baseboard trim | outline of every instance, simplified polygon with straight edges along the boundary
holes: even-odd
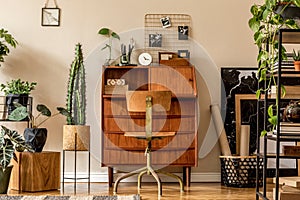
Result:
[[[221,178],[220,173],[191,173],[191,182],[220,182]],[[98,183],[108,182],[108,174],[106,173],[91,173],[90,176],[90,182],[96,182],[94,183],[100,182]],[[162,174],[160,175],[162,182],[176,182],[176,180],[170,177],[169,177]],[[145,182],[153,182],[155,181],[152,177],[144,175],[143,180]],[[134,176],[126,179],[124,182],[136,182],[138,177]],[[77,173],[76,176],[78,178],[87,178],[87,174],[85,173]],[[65,177],[69,178],[73,178],[74,177],[74,173],[70,172],[65,172]],[[79,179],[81,180],[77,180],[77,182],[87,182],[88,179]],[[73,180],[69,179],[65,179],[65,182],[74,182]],[[182,177],[182,173],[174,173],[177,175],[181,177]],[[116,179],[118,173],[115,173],[114,179]],[[62,182],[62,178],[61,176],[61,180]]]

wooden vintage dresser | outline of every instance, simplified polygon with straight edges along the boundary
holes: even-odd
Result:
[[[175,137],[168,137],[151,142],[153,151],[152,154],[152,164],[160,166],[183,166],[183,178],[186,185],[189,186],[190,180],[191,167],[197,166],[198,148],[197,142],[198,114],[197,90],[196,85],[195,70],[193,66],[159,66],[104,66],[103,71],[101,97],[102,99],[101,103],[102,147],[102,166],[107,166],[109,170],[109,184],[111,187],[113,180],[113,166],[129,165],[138,166],[147,164],[145,155],[146,141],[124,136],[124,132],[129,131],[144,131],[145,119],[145,113],[131,113],[127,112],[125,93],[128,90],[140,90],[147,91],[168,90],[172,92],[171,110],[163,114],[153,113],[153,131],[176,131]]]

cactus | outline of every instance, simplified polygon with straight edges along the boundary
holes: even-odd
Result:
[[[75,51],[75,58],[71,65],[71,68],[69,73],[69,77],[67,93],[67,106],[66,110],[68,111],[69,115],[67,115],[67,124],[70,125],[85,125],[86,121],[86,93],[85,70],[83,61],[83,57],[81,45],[79,42],[76,46]]]

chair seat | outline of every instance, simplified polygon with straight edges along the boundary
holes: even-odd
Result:
[[[168,137],[175,136],[176,133],[174,132],[153,132],[152,134],[152,138],[157,138]],[[124,136],[129,137],[134,137],[144,139],[146,139],[146,133],[144,132],[126,132],[125,131]]]

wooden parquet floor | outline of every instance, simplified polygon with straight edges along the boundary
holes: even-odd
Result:
[[[140,193],[142,200],[153,200],[157,199],[164,200],[223,200],[227,199],[234,200],[255,200],[255,188],[241,188],[225,187],[220,185],[220,183],[192,183],[190,188],[185,188],[185,192],[180,193],[178,184],[174,183],[163,183],[163,194],[161,198],[157,198],[157,186],[153,183],[144,183]],[[64,189],[64,193],[60,190],[31,193],[21,192],[10,190],[8,194],[15,195],[74,195],[74,183],[66,183]],[[97,195],[113,195],[112,187],[110,189],[106,183],[91,183],[90,194]],[[136,183],[126,183],[120,182],[118,190],[118,194],[121,195],[138,194]],[[77,183],[76,195],[88,195],[87,183]]]

